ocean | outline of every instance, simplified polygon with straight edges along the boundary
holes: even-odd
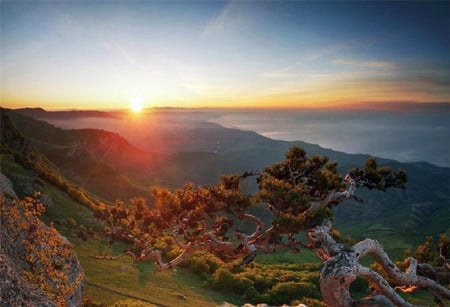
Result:
[[[450,112],[446,110],[410,111],[360,110],[242,110],[223,112],[211,121],[227,127],[253,131],[270,138],[289,141],[298,140],[320,145],[320,146],[348,153],[362,153],[405,162],[425,161],[439,166],[450,167]]]

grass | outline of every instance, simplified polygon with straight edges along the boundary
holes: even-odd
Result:
[[[92,212],[90,210],[71,199],[63,192],[53,185],[46,184],[46,185],[43,189],[43,193],[51,195],[53,201],[53,205],[46,208],[46,212],[44,216],[44,222],[48,223],[53,220],[58,230],[66,235],[72,236],[71,232],[75,229],[71,229],[68,222],[69,218],[75,220],[76,225],[83,225],[91,227],[96,230],[100,230],[99,224],[94,217]]]
[[[86,274],[86,283],[84,289],[84,300],[88,299],[108,305],[112,305],[117,302],[124,299],[132,299],[144,302],[168,306],[190,305],[197,306],[216,306],[224,301],[229,301],[229,298],[218,292],[203,288],[203,282],[198,277],[183,269],[170,270],[161,272],[156,272],[152,262],[133,263],[132,259],[126,256],[113,261],[93,259],[94,255],[102,253],[109,254],[118,254],[126,248],[125,244],[116,243],[109,247],[106,238],[99,235],[84,241],[76,237],[76,230],[67,222],[71,219],[75,220],[78,225],[99,229],[99,224],[88,209],[70,199],[66,195],[56,188],[47,184],[43,191],[52,195],[54,205],[49,208],[45,215],[45,222],[56,221],[55,225],[60,232],[67,237],[73,245],[82,266]],[[239,302],[235,297],[234,302]]]
[[[146,262],[134,263],[128,256],[112,261],[95,259],[91,257],[100,251],[111,252],[121,250],[126,246],[114,244],[111,248],[102,249],[106,246],[103,238],[90,239],[84,242],[77,238],[71,238],[82,266],[86,273],[86,285],[84,291],[84,299],[92,299],[110,305],[124,298],[132,298],[136,300],[167,306],[191,305],[196,306],[215,306],[228,299],[219,293],[204,289],[200,280],[190,273],[181,269],[170,270],[159,272],[155,271],[153,263]]]
[[[8,154],[0,154],[1,170],[4,174],[12,174],[15,176],[19,176],[32,177],[34,176],[32,171],[26,169],[19,164],[15,161],[12,155]]]
[[[203,287],[204,282],[196,276],[184,269],[177,269],[160,272],[155,271],[153,263],[146,262],[135,263],[128,257],[120,258],[114,261],[97,260],[92,257],[100,252],[118,254],[126,247],[122,244],[115,244],[108,248],[107,239],[99,235],[84,241],[76,237],[77,227],[81,225],[100,231],[102,227],[95,218],[90,210],[69,198],[66,194],[53,185],[46,183],[42,189],[43,193],[51,195],[54,204],[47,208],[43,218],[44,222],[48,224],[52,221],[60,233],[67,237],[74,247],[80,262],[86,274],[86,283],[84,287],[83,299],[106,305],[112,305],[126,301],[150,303],[166,306],[179,306],[183,305],[202,306],[216,306],[227,300],[237,304],[241,304],[238,298],[228,297],[220,293]],[[19,164],[15,162],[11,155],[1,154],[1,171],[12,179],[14,184],[20,183],[13,178],[20,177],[27,182],[33,183],[36,178],[35,174],[30,170],[25,169]]]
[[[306,249],[302,249],[299,254],[295,254],[287,250],[280,250],[274,253],[270,253],[258,254],[255,261],[262,264],[280,264],[287,263],[291,264],[296,263],[317,263],[320,261],[313,251]]]

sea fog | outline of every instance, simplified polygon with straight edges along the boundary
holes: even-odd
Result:
[[[225,112],[211,121],[227,127],[253,131],[270,138],[290,141],[300,140],[347,153],[362,153],[405,162],[425,161],[440,166],[450,167],[450,114],[449,110],[421,111],[352,110],[260,110]]]
[[[348,153],[362,153],[405,162],[425,161],[439,166],[450,167],[450,110],[448,106],[444,108],[421,110],[305,110],[298,109],[288,110],[241,109],[238,110],[222,109],[154,109],[139,117],[96,118],[54,119],[45,119],[51,123],[62,128],[96,128],[117,132],[139,147],[146,147],[145,140],[160,129],[175,130],[192,127],[193,123],[204,122],[215,123],[230,128],[253,131],[270,138],[289,141],[299,140]]]

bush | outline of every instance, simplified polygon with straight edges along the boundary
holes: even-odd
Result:
[[[275,285],[269,292],[270,299],[267,303],[274,305],[290,304],[292,302],[297,299],[300,299],[304,297],[310,297],[315,296],[316,288],[315,286],[309,283],[303,282],[294,282],[290,281],[288,282],[282,282]]]
[[[236,276],[234,277],[234,281],[233,292],[234,292],[239,295],[241,295],[246,294],[248,289],[251,288],[255,289],[255,291],[257,290],[253,287],[253,283],[252,280],[242,276]]]
[[[77,226],[77,223],[75,219],[73,218],[69,218],[65,221],[67,221],[67,225],[71,228],[73,229],[74,228]],[[82,224],[80,227],[81,229]]]
[[[188,259],[181,264],[181,266],[189,268],[193,273],[203,276],[214,274],[218,268],[224,266],[224,263],[217,257],[209,253],[205,252],[197,252],[189,257]]]
[[[234,281],[235,281],[233,273],[232,273],[227,269],[223,268],[219,268],[213,275],[212,286],[215,289],[223,291],[230,291],[233,289],[234,285]]]
[[[209,273],[209,267],[207,263],[202,261],[195,261],[199,259],[195,259],[193,262],[192,260],[189,266],[193,273],[200,275]]]

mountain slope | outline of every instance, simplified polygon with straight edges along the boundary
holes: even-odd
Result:
[[[41,153],[65,176],[81,186],[106,199],[112,201],[118,198],[131,197],[144,193],[147,189],[126,176],[126,172],[131,172],[141,169],[149,169],[159,158],[155,155],[143,152],[139,150],[114,133],[98,130],[62,130],[46,123],[2,108],[3,123],[10,121],[23,137],[26,144],[21,147],[27,146],[35,148]],[[2,128],[3,141],[7,141],[6,134],[10,131],[14,131],[12,126]]]
[[[190,148],[184,148],[188,151],[164,155],[141,150],[131,144],[117,133],[94,129],[63,130],[55,127],[43,121],[32,118],[11,110],[3,110],[8,115],[23,135],[51,161],[59,168],[62,173],[75,182],[106,199],[113,200],[117,198],[126,198],[145,193],[149,185],[153,184],[162,185],[174,188],[183,186],[186,181],[193,181],[200,184],[214,184],[220,174],[231,172],[237,172],[244,168],[245,164],[239,159],[232,160],[220,154],[215,154],[206,150],[191,151]],[[114,186],[109,186],[110,178],[115,178]],[[192,140],[200,141],[201,140],[192,136]]]
[[[282,159],[287,149],[294,145],[302,146],[310,154],[326,155],[332,160],[339,161],[339,170],[343,173],[352,167],[362,167],[369,155],[346,154],[303,142],[289,142],[273,140],[252,132],[225,128],[215,124],[192,121],[176,130],[172,127],[170,133],[179,137],[177,146],[184,151],[169,155],[159,155],[148,153],[131,145],[117,134],[93,129],[83,130],[60,130],[40,121],[15,115],[16,124],[27,137],[41,142],[56,143],[45,146],[35,143],[46,155],[55,164],[72,179],[106,198],[121,193],[122,198],[128,198],[134,190],[130,186],[138,187],[139,193],[146,193],[146,187],[151,184],[157,184],[173,188],[182,186],[184,182],[189,181],[203,185],[214,184],[221,173],[241,173],[251,170],[256,170]],[[404,190],[395,190],[384,193],[372,191],[362,191],[358,193],[361,198],[366,199],[364,203],[349,202],[337,208],[335,225],[346,235],[351,235],[358,239],[365,237],[372,237],[378,239],[400,253],[406,248],[410,248],[422,241],[428,234],[436,236],[444,232],[450,233],[450,169],[439,167],[426,163],[404,163],[383,159],[377,159],[379,165],[388,165],[394,169],[401,168],[408,172],[408,188]],[[155,137],[165,134],[164,127],[160,127],[160,131],[153,131]],[[22,125],[33,121],[36,127],[28,129]],[[131,180],[122,187],[118,183],[123,178]],[[249,191],[256,189],[256,185],[249,185]],[[56,141],[46,135],[55,135]],[[103,181],[102,189],[97,185]]]

